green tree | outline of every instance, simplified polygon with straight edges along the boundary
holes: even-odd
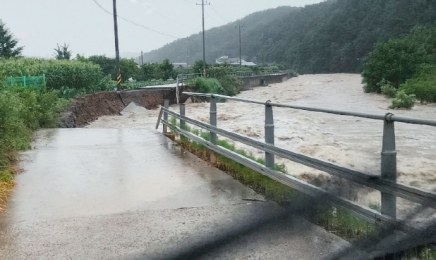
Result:
[[[161,69],[162,75],[164,80],[166,80],[172,77],[173,77],[174,73],[174,68],[173,64],[168,60],[170,59],[165,59],[159,66],[160,71]]]
[[[76,60],[83,62],[89,61],[88,60],[87,58],[86,60],[86,57],[82,55],[78,54],[76,54]]]
[[[89,57],[88,56],[88,60],[94,63],[94,64],[98,64],[101,68],[104,74],[107,75],[111,75],[111,77],[114,81],[116,77],[115,69],[116,65],[116,62],[114,58],[109,58],[104,55],[94,55]]]
[[[154,74],[155,68],[159,65],[152,63],[145,63],[140,67],[137,75],[136,78],[137,81],[148,81],[152,79],[154,79]]]
[[[114,81],[116,78],[116,59],[107,57],[104,55],[97,55],[93,56],[89,56],[88,60],[96,64],[100,65],[104,74],[107,75],[111,75],[111,77]],[[140,71],[136,62],[132,59],[120,59],[120,69],[123,82],[131,78],[137,78],[139,71]]]
[[[139,70],[138,65],[133,59],[121,59],[120,62],[120,70],[122,77],[123,82],[128,80],[129,78],[133,78],[135,79],[138,74]]]
[[[68,51],[69,46],[65,42],[63,46],[60,46],[58,43],[56,48],[53,50],[55,51],[53,55],[57,60],[70,60],[70,59],[72,55],[72,53],[69,49]]]
[[[9,58],[16,57],[20,56],[23,49],[23,47],[17,47],[18,42],[14,37],[14,36],[9,30],[4,23],[0,20],[0,58]]]
[[[392,83],[395,88],[397,88],[408,79],[412,78],[422,64],[436,64],[436,25],[431,27],[417,26],[406,36],[400,39],[392,39],[385,43],[378,43],[370,54],[363,67],[364,69],[362,74],[366,92],[381,92],[380,82],[384,79]]]
[[[209,65],[204,63],[203,60],[197,60],[192,67],[193,73],[200,73],[202,74],[204,69],[206,69],[206,71],[209,67]]]

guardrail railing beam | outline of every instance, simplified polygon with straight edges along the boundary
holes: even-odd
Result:
[[[349,116],[378,120],[384,120],[386,115],[373,114],[358,112],[338,110],[329,109],[312,107],[308,107],[289,104],[270,102],[272,103],[268,103],[273,107],[278,107],[317,112]],[[394,115],[393,114],[390,121],[421,125],[436,126],[436,120],[420,118],[412,118]],[[243,102],[247,103],[260,104],[264,105],[264,101],[243,98],[233,97],[217,94],[213,94],[217,98],[221,98],[227,100],[231,100]],[[183,92],[183,94],[191,96],[197,96],[210,97],[211,94],[200,93],[190,92]]]

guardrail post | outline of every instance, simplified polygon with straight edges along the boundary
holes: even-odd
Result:
[[[269,105],[270,101],[267,101],[265,107],[265,141],[266,143],[274,145],[274,127],[273,110],[272,106]],[[274,169],[275,161],[274,154],[269,153],[265,151],[265,166],[271,169]]]
[[[165,99],[164,104],[164,108],[167,109],[169,108],[169,100],[167,99]],[[167,123],[168,121],[168,113],[165,111],[164,110],[163,117],[165,118],[163,118]],[[167,127],[164,123],[163,128],[163,132],[165,135],[168,131]]]
[[[179,97],[180,99],[179,94],[180,96],[179,91],[180,93],[179,86],[179,76],[177,76],[176,89],[176,94],[177,104],[179,104]]]
[[[216,97],[215,97],[212,95],[210,99],[210,125],[217,127],[217,110]],[[210,141],[214,144],[216,144],[217,137],[216,133],[210,132]]]
[[[381,176],[382,178],[393,182],[397,182],[397,166],[396,157],[397,153],[396,151],[394,122],[390,120],[393,114],[389,113],[385,115],[383,134],[383,140],[381,158]],[[381,193],[381,213],[389,216],[396,219],[396,196],[382,192]]]
[[[185,104],[180,104],[180,114],[181,116],[185,116]],[[185,120],[181,119],[180,120],[180,129],[185,130],[185,124],[186,126]]]
[[[181,116],[185,116],[185,104],[180,104],[180,114]],[[185,120],[181,119],[180,120],[180,129],[185,130],[186,126],[186,124]],[[181,142],[184,143],[186,139],[181,133],[180,138]]]
[[[216,97],[213,96],[215,95],[211,95],[210,102],[210,125],[217,127],[217,106]],[[210,161],[212,165],[216,165],[217,161],[216,154],[212,151],[210,151]],[[210,132],[210,141],[211,143],[216,144],[217,138],[217,134],[212,132]]]

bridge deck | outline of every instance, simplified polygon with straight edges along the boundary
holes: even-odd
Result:
[[[140,129],[52,129],[38,132],[36,140],[32,145],[33,149],[22,154],[21,168],[25,171],[17,177],[17,186],[11,198],[6,213],[0,217],[0,255],[2,259],[105,259],[166,257],[170,252],[196,244],[246,221],[259,213],[280,210],[274,203],[264,201],[264,198],[220,171],[210,167],[199,159],[181,150],[155,131]],[[346,243],[333,235],[300,219],[298,227],[277,227],[264,230],[256,234],[241,238],[234,244],[208,257],[213,258],[218,257],[267,259],[289,257],[296,259],[319,259]]]

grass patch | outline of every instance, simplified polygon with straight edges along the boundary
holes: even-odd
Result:
[[[2,212],[5,208],[6,201],[10,192],[15,184],[14,182],[13,175],[13,171],[10,169],[3,168],[5,169],[0,170],[0,212]]]
[[[346,210],[341,208],[331,207],[326,206],[321,208],[317,209],[317,214],[311,217],[311,221],[316,224],[323,227],[330,232],[335,234],[340,237],[344,238],[351,241],[358,239],[364,238],[378,231],[378,226],[358,218],[351,214]]]

